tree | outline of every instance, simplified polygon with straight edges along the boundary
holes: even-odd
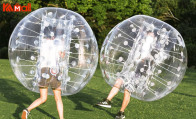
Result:
[[[61,0],[59,4],[59,5],[63,6],[65,6],[65,8],[72,10],[79,13],[83,16],[85,17],[85,18],[92,28],[96,36],[99,46],[100,48],[101,46],[101,45],[108,32],[116,25],[121,21],[126,19],[134,15],[138,14],[142,14],[151,15],[152,13],[152,9],[150,3],[151,5],[151,0],[98,0],[71,0]]]
[[[188,66],[196,66],[196,53],[195,55],[196,47],[196,29],[196,22],[195,24],[196,18],[196,1],[194,0],[179,0],[178,6],[179,8],[177,12],[177,14],[179,17],[180,21],[178,23],[177,28],[180,32],[184,38],[186,44],[188,55]]]
[[[196,25],[195,20],[196,22],[196,1],[194,0],[153,0],[153,16],[155,16],[160,19],[170,24],[178,30],[181,34],[184,39],[185,43],[187,47],[188,54],[188,58],[189,62],[188,61],[188,66],[192,66],[192,65],[196,66],[196,61],[195,63],[196,57],[195,53],[196,47],[196,33],[195,35],[196,29]]]
[[[18,1],[14,0],[2,0],[0,3],[1,8],[0,9],[0,42],[1,40],[0,47],[0,51],[1,53],[0,58],[7,58],[7,55],[2,55],[7,53],[8,52],[4,49],[7,49],[9,40],[9,38],[13,30],[17,24],[22,18],[28,14],[28,12],[3,12],[2,5],[3,7],[3,3],[10,3],[12,7],[13,6],[17,3],[19,3],[21,5],[27,5],[27,3],[31,3],[31,7],[32,11],[37,9],[41,6],[40,5],[41,0],[16,0]]]

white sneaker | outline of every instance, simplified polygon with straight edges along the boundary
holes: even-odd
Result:
[[[24,109],[22,113],[21,119],[22,118],[23,119],[27,119],[28,116],[30,112],[26,109]]]

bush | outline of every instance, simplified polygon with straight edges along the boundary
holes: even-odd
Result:
[[[188,67],[195,66],[196,66],[196,52],[195,54],[196,48],[196,44],[186,44],[188,56]]]
[[[0,59],[8,59],[8,48],[6,47],[4,47],[0,49]]]

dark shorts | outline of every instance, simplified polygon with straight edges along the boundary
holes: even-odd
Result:
[[[61,87],[61,81],[58,80],[59,72],[59,70],[55,68],[43,67],[41,70],[41,80],[39,82],[39,87],[42,88],[48,88],[50,86],[53,90],[56,89],[60,89]]]

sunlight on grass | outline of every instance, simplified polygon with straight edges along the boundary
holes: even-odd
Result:
[[[153,102],[146,102],[131,98],[131,101],[125,112],[127,119],[163,119],[194,119],[196,116],[196,79],[195,81],[196,73],[196,69],[188,69],[184,78],[179,86],[172,93],[161,99]],[[106,97],[112,87],[108,86],[102,77],[101,72],[98,67],[92,79],[86,87],[80,92],[76,94],[71,96],[63,97],[64,110],[64,114],[66,119],[89,119],[87,118],[96,119],[113,119],[115,115],[119,110],[122,102],[123,97],[123,93],[118,93],[118,95],[112,100],[113,104],[111,109],[99,108],[92,106],[97,102],[101,100]],[[32,103],[35,99],[39,97],[39,94],[30,91],[23,87],[21,83],[17,80],[13,73],[8,60],[0,60],[0,104],[1,108],[0,115],[0,119],[11,119],[20,118],[22,110]],[[35,109],[31,111],[31,119],[46,119],[50,118],[54,119],[58,119],[58,114],[56,109],[56,105],[53,96],[48,96],[47,102]]]

